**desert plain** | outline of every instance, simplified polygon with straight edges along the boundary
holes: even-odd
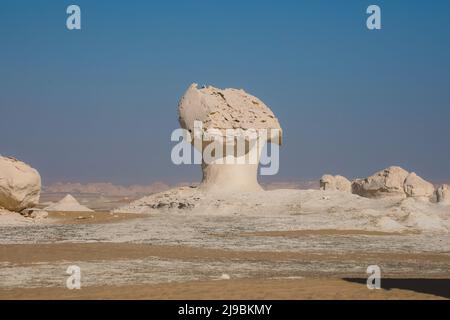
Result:
[[[276,218],[261,205],[259,209],[252,211],[221,212],[210,205],[211,212],[184,212],[125,213],[104,211],[86,212],[52,212],[44,219],[23,218],[21,223],[0,226],[0,298],[5,299],[295,299],[436,299],[449,298],[450,247],[448,232],[418,231],[414,228],[394,230],[358,226],[359,217],[348,198],[357,196],[331,191],[286,189],[285,191],[299,197],[298,206],[284,212],[278,212]],[[366,285],[367,266],[379,265],[382,271],[382,290],[369,290]],[[108,207],[108,199],[116,205],[120,201],[116,197],[94,196],[90,194],[84,201],[82,193],[77,198],[93,209]],[[81,267],[81,289],[70,290],[66,287],[67,269],[71,264]],[[380,200],[360,199],[368,205],[380,206]],[[382,204],[392,210],[397,202]],[[367,220],[378,220],[377,214],[373,212]],[[44,192],[42,196],[44,200],[55,196]],[[316,202],[323,203],[320,209],[314,208]],[[338,220],[349,219],[340,226]]]
[[[281,126],[272,111],[260,100],[242,90],[200,87],[192,83],[179,102],[179,121],[187,136],[196,130],[199,119],[205,130],[214,129],[217,138],[230,138],[228,130],[236,130],[232,140],[245,138],[243,148],[226,149],[231,154],[221,154],[224,144],[213,150],[217,158],[210,163],[203,158],[201,183],[168,187],[161,183],[150,187],[115,187],[111,184],[83,185],[77,184],[59,185],[41,188],[41,179],[38,172],[23,162],[10,157],[0,157],[0,299],[446,299],[450,298],[450,189],[449,185],[428,182],[415,173],[394,165],[376,172],[367,178],[357,178],[351,181],[340,175],[325,175],[318,181],[288,186],[281,184],[261,185],[258,180],[258,163],[223,163],[223,159],[244,160],[253,150],[257,161],[263,150],[253,143],[260,140],[244,136],[248,128],[276,131],[267,141],[277,145],[283,144]],[[381,283],[380,288],[368,288],[367,281],[371,266],[378,266]],[[80,270],[79,289],[66,285],[74,265]],[[207,150],[214,142],[204,139],[196,148],[201,151]]]

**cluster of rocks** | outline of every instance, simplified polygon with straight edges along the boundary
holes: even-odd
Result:
[[[70,195],[65,196],[62,200],[52,204],[43,209],[37,207],[39,203],[41,188],[41,178],[39,172],[27,164],[21,161],[11,157],[4,157],[0,156],[0,213],[9,213],[14,212],[19,213],[24,217],[36,219],[48,217],[48,211],[94,212],[91,209],[78,203],[76,199]]]
[[[415,172],[409,172],[398,166],[391,166],[372,175],[364,179],[357,179],[350,181],[344,177],[340,176],[324,175],[320,181],[320,190],[336,190],[346,192],[350,192],[368,198],[380,198],[390,196],[408,197],[442,203],[450,203],[450,187],[444,184],[436,189],[434,185],[420,177]]]
[[[45,217],[47,213],[34,207],[39,203],[41,188],[41,178],[37,170],[23,162],[11,157],[6,157],[0,156],[0,210],[10,212],[8,211],[18,212],[27,217],[37,218],[40,217]]]

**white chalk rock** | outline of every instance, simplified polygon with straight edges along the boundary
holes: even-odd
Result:
[[[346,192],[351,192],[352,188],[352,184],[351,183],[348,179],[342,176],[338,175],[334,176],[326,174],[321,177],[320,182],[320,189],[323,190],[334,190]]]
[[[450,204],[450,186],[446,184],[445,184],[441,186],[436,190],[437,200],[437,202],[445,204]]]
[[[405,220],[405,225],[411,228],[424,231],[444,231],[448,232],[444,222],[439,216],[435,215],[430,215],[426,213],[419,211],[414,211],[409,213],[409,214]]]
[[[27,208],[35,206],[39,202],[41,187],[41,178],[38,171],[23,162],[13,158],[0,156],[0,206],[7,210],[19,212]]]
[[[194,121],[203,121],[203,130],[212,129],[277,129],[281,130],[280,124],[272,112],[262,101],[240,89],[227,88],[222,90],[211,86],[204,88],[198,89],[196,84],[192,84],[184,94],[179,103],[179,119],[181,127],[186,129],[193,133],[194,129]],[[276,141],[278,144],[282,141]]]
[[[198,89],[196,84],[192,84],[188,89],[179,102],[179,120],[181,127],[189,131],[192,137],[200,135],[201,143],[197,144],[193,142],[195,148],[202,152],[213,147],[217,150],[222,149],[221,156],[217,156],[211,161],[207,161],[203,158],[202,166],[203,178],[199,190],[211,192],[216,191],[220,193],[238,191],[261,191],[262,189],[257,180],[258,165],[262,148],[258,148],[256,136],[251,136],[251,131],[268,130],[264,137],[268,142],[281,144],[282,136],[280,124],[270,109],[260,100],[242,90],[234,89],[220,89],[210,86]],[[224,144],[241,138],[245,147],[241,150],[234,148],[224,148]],[[206,131],[216,130],[215,137],[220,137],[216,142],[202,140]],[[225,130],[235,129],[235,133],[231,135]],[[195,122],[201,122],[201,128],[195,127]],[[253,160],[248,160],[251,153]]]
[[[409,174],[407,171],[397,166],[391,166],[391,167],[384,169],[365,179],[358,179],[352,182],[352,192],[364,197],[375,198],[387,196],[400,196],[405,197],[404,184],[405,180]]]
[[[417,175],[416,173],[412,172],[406,177],[404,184],[404,191],[408,197],[412,197],[426,199],[430,199],[433,197],[435,190],[434,186]]]
[[[44,208],[45,211],[59,211],[78,212],[92,212],[94,211],[87,207],[80,204],[79,203],[74,197],[69,194],[70,195],[66,195],[63,199],[56,203]]]
[[[226,274],[222,274],[219,278],[221,280],[229,280],[231,279],[230,275]]]
[[[27,208],[21,212],[22,215],[29,218],[38,219],[43,219],[48,217],[48,212],[38,208]]]

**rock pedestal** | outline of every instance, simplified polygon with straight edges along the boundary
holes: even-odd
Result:
[[[211,192],[215,191],[222,192],[238,192],[261,191],[262,189],[257,180],[258,165],[264,142],[270,142],[281,144],[281,128],[278,121],[270,109],[260,100],[242,90],[234,89],[220,89],[210,86],[199,89],[196,84],[192,84],[180,100],[179,107],[179,121],[182,128],[188,130],[193,138],[201,139],[200,143],[192,142],[195,148],[203,154],[202,169],[203,175],[199,190]],[[213,155],[213,161],[205,161],[205,155]],[[243,148],[238,148],[240,142]],[[226,148],[226,144],[233,146]]]

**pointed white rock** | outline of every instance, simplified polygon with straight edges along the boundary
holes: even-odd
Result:
[[[44,210],[47,211],[61,211],[80,212],[92,212],[94,211],[87,207],[80,204],[79,203],[74,197],[69,194],[63,198],[63,199],[56,203],[45,208]]]

